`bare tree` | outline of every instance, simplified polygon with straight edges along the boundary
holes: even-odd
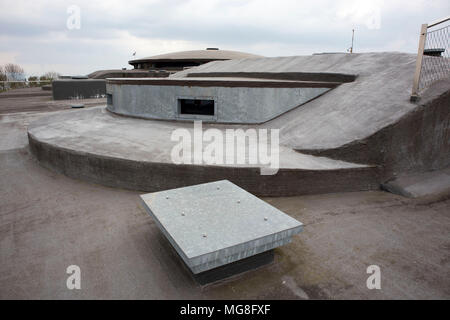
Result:
[[[6,75],[8,81],[18,81],[25,80],[25,74],[23,68],[18,65],[11,63],[4,65],[4,71]]]
[[[40,80],[55,80],[59,78],[60,76],[60,74],[56,72],[52,71],[46,73],[40,77]]]
[[[7,79],[5,71],[3,67],[4,66],[0,66],[0,81],[6,81]]]
[[[3,66],[0,66],[0,92],[4,91],[5,89],[6,91],[6,84],[2,81],[6,81],[7,79]]]

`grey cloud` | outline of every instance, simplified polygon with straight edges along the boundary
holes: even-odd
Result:
[[[284,55],[296,52],[298,47],[309,48],[310,52],[330,50],[343,51],[351,45],[351,26],[344,21],[331,21],[332,9],[328,8],[323,12],[318,11],[316,16],[311,15],[311,7],[299,12],[293,12],[292,16],[286,17],[294,27],[289,28],[281,25],[267,22],[272,17],[258,16],[250,12],[247,19],[236,19],[230,14],[221,16],[220,12],[235,7],[240,8],[244,5],[242,1],[220,2],[213,9],[215,13],[219,12],[217,21],[209,17],[192,19],[184,1],[179,0],[154,3],[142,2],[140,7],[131,3],[121,7],[105,9],[98,2],[81,4],[82,26],[80,30],[69,31],[66,27],[68,1],[55,3],[54,7],[43,2],[39,15],[34,15],[32,20],[27,16],[27,12],[0,13],[0,36],[9,39],[0,44],[0,52],[18,52],[17,63],[33,63],[70,65],[79,64],[83,70],[104,67],[120,67],[125,66],[133,44],[124,42],[118,44],[119,34],[124,31],[135,37],[146,39],[180,40],[248,51],[252,48],[271,46],[271,54]],[[380,30],[370,30],[363,25],[356,25],[356,48],[372,48],[389,49],[389,43],[406,41],[403,51],[415,52],[416,46],[415,40],[421,23],[436,19],[446,11],[445,2],[436,2],[427,10],[406,10],[402,12],[382,11]],[[306,27],[302,19],[317,21],[314,27]],[[300,19],[296,28],[296,15]],[[144,52],[139,52],[140,56],[149,55]],[[253,52],[259,54],[267,54],[264,52]]]

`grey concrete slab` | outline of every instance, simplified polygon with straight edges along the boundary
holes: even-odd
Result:
[[[390,192],[401,195],[406,197],[415,198],[430,196],[434,195],[435,196],[442,194],[446,194],[450,192],[450,168],[445,169],[421,173],[412,173],[407,175],[403,175],[385,183],[382,185],[384,189]]]
[[[195,274],[216,268],[275,248],[289,243],[293,235],[301,232],[303,227],[301,223],[260,199],[228,181],[224,180],[199,185],[146,194],[141,197],[148,212],[153,218],[161,230],[190,269]]]

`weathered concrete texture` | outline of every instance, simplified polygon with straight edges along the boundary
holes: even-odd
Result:
[[[412,198],[424,197],[432,195],[437,195],[450,194],[450,168],[428,172],[418,173],[400,176],[392,180],[387,182],[382,185],[382,188],[393,193]]]
[[[414,71],[415,55],[396,53],[371,53],[367,54],[343,54],[240,60],[236,61],[216,62],[174,75],[174,79],[186,82],[186,75],[196,72],[256,72],[281,74],[283,70],[296,76],[334,73],[344,75],[357,74],[355,81],[345,83],[321,96],[279,116],[275,119],[251,128],[279,129],[281,146],[280,152],[281,170],[276,176],[260,177],[255,168],[198,166],[177,166],[170,164],[170,132],[176,128],[189,128],[189,124],[152,121],[146,124],[134,119],[120,120],[86,114],[60,120],[56,118],[32,127],[30,133],[33,151],[44,164],[57,169],[70,175],[109,185],[149,191],[154,191],[224,179],[230,180],[255,194],[264,195],[291,195],[308,193],[375,189],[377,184],[389,180],[397,173],[444,168],[450,166],[450,85],[447,79],[435,84],[425,93],[417,105],[409,101],[411,81]],[[137,166],[140,170],[161,183],[158,187],[143,180],[144,176],[133,172]],[[98,160],[95,164],[82,159],[83,151]],[[180,176],[168,181],[164,175],[177,172]],[[240,127],[218,125],[220,130]],[[70,168],[69,161],[75,161],[76,166]],[[342,160],[331,165],[330,159]],[[240,126],[245,130],[252,126]],[[365,164],[359,168],[355,163]],[[301,151],[297,156],[293,150]],[[149,101],[155,98],[148,96]]]
[[[101,107],[42,118],[29,125],[28,132],[31,150],[42,165],[54,169],[71,177],[115,187],[152,192],[226,179],[256,195],[292,195],[344,191],[371,190],[379,188],[380,178],[379,168],[320,157],[305,155],[284,147],[280,147],[279,157],[280,161],[280,169],[276,175],[261,175],[260,168],[252,164],[236,165],[209,165],[205,163],[201,165],[188,164],[178,165],[173,163],[171,157],[172,148],[179,143],[170,139],[173,130],[184,127],[193,134],[193,128],[183,123],[134,119],[125,117],[115,116]],[[237,128],[232,126],[221,126],[222,133],[228,128]],[[204,125],[204,131],[212,126]]]
[[[263,125],[269,128],[280,128],[282,133],[281,142],[301,152],[320,155],[354,162],[380,164],[386,166],[388,178],[392,171],[422,170],[443,168],[449,165],[450,153],[449,105],[450,85],[448,80],[433,85],[424,95],[418,105],[409,101],[415,68],[416,55],[402,53],[379,53],[349,54],[328,54],[308,56],[233,60],[221,62],[213,62],[172,75],[172,77],[191,77],[197,74],[202,76],[218,74],[259,73],[278,75],[283,72],[294,73],[334,73],[359,75],[354,82],[345,83],[330,92]]]
[[[331,149],[299,150],[300,152],[360,163],[370,163],[384,166],[386,179],[392,177],[397,173],[405,173],[417,171],[436,170],[450,166],[450,79],[436,82],[431,88],[424,92],[416,108],[402,117],[395,123],[385,127],[376,133],[362,140],[358,140],[338,148]]]
[[[62,79],[58,80],[54,80],[52,83],[52,88],[53,96],[54,100],[77,99],[98,98],[104,98],[106,94],[106,81],[102,79]]]
[[[213,62],[172,75],[171,77],[185,77],[189,74],[197,73],[224,72],[269,72],[337,73],[359,75],[354,82],[345,83],[323,96],[268,123],[269,126],[283,128],[283,141],[298,149],[332,148],[339,147],[355,140],[362,139],[376,132],[385,126],[393,123],[406,113],[416,108],[409,100],[411,86],[415,65],[415,55],[403,53],[385,53],[339,54],[234,60],[219,62]]]
[[[145,207],[160,229],[192,272],[196,274],[229,264],[284,245],[291,242],[292,237],[303,230],[303,224],[244,190],[226,180],[215,182],[141,195]]]
[[[158,228],[139,203],[139,193],[104,187],[74,180],[42,168],[25,150],[16,149],[0,153],[0,299],[283,299],[450,299],[450,280],[448,276],[450,257],[448,231],[450,227],[450,200],[417,204],[414,200],[383,192],[358,192],[282,198],[265,198],[267,202],[305,224],[305,230],[289,244],[276,250],[274,263],[234,278],[221,284],[203,288],[196,284]],[[368,290],[366,268],[373,264],[380,266],[382,275],[381,290]],[[66,268],[73,263],[81,267],[81,290],[68,290]],[[27,135],[24,129],[20,134]]]
[[[111,104],[108,104],[108,110],[118,114],[151,119],[175,120],[189,118],[194,120],[195,116],[181,115],[178,106],[178,99],[205,99],[214,100],[215,108],[214,116],[206,119],[201,119],[221,123],[245,123],[249,124],[262,123],[280,115],[329,91],[328,84],[312,83],[312,84],[300,82],[275,80],[275,81],[239,78],[226,78],[222,81],[218,78],[193,78],[185,84],[176,84],[178,79],[164,80],[169,83],[173,81],[174,85],[159,85],[156,79],[142,80],[127,79],[125,84],[110,78],[107,82],[107,93],[111,95]],[[217,82],[217,86],[196,85],[201,82],[206,84]],[[314,84],[319,87],[307,87]]]
[[[6,146],[0,153],[0,299],[279,299],[450,299],[450,242],[448,238],[450,199],[410,199],[380,191],[345,193],[262,199],[305,224],[305,230],[289,244],[275,250],[275,262],[218,285],[202,288],[196,284],[158,228],[139,203],[139,193],[109,188],[72,179],[43,168],[27,150],[27,124],[43,114],[23,114],[0,117],[1,145]],[[367,267],[373,264],[380,266],[382,275],[381,290],[367,290]],[[81,267],[81,290],[68,290],[66,268],[73,263]]]

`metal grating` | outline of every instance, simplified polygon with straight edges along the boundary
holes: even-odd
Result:
[[[436,81],[450,76],[450,48],[449,43],[450,25],[448,25],[437,29],[426,32],[426,37],[424,51],[419,83],[419,91],[421,91],[429,86]]]

